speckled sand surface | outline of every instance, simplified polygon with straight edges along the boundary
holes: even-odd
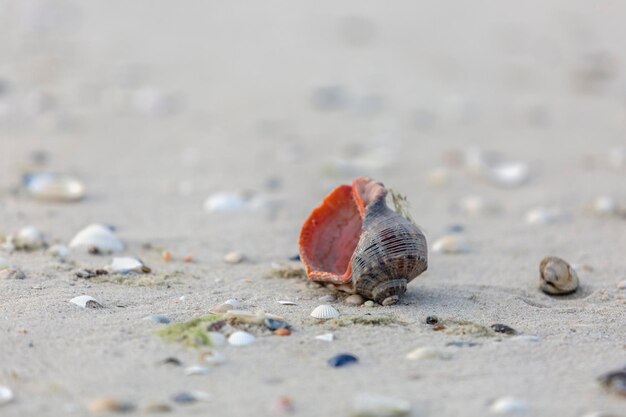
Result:
[[[311,2],[306,5],[289,2],[45,1],[0,1],[0,78],[7,87],[0,95],[0,233],[8,234],[28,224],[40,228],[50,241],[67,243],[81,227],[97,222],[115,225],[129,255],[141,257],[167,285],[139,286],[74,279],[76,269],[108,265],[110,258],[73,253],[65,264],[41,252],[0,254],[25,272],[27,279],[0,281],[0,384],[12,388],[16,400],[0,407],[0,416],[86,415],[88,401],[105,395],[134,403],[140,412],[149,402],[167,402],[176,392],[197,390],[211,394],[209,403],[174,405],[170,415],[264,416],[275,397],[290,396],[296,416],[347,416],[355,394],[369,392],[410,400],[414,416],[486,416],[492,400],[509,395],[527,402],[533,416],[582,416],[593,411],[625,416],[626,400],[602,391],[595,377],[626,364],[626,292],[616,286],[626,278],[626,218],[595,218],[583,209],[595,197],[608,194],[626,204],[626,170],[611,170],[606,159],[611,148],[626,145],[625,6],[619,2],[590,3],[581,1],[539,2]],[[308,314],[330,290],[308,288],[302,279],[263,278],[270,265],[296,254],[298,230],[306,216],[331,188],[359,174],[368,174],[407,194],[413,215],[431,243],[456,223],[464,226],[472,251],[462,255],[430,254],[428,271],[413,282],[398,306],[369,308],[333,303],[344,315],[390,315],[406,324],[376,327],[355,325],[340,328],[309,322]],[[158,312],[180,322],[206,313],[210,307],[234,297],[246,308],[280,314],[295,327],[291,337],[261,336],[253,346],[220,348],[228,361],[203,376],[185,376],[182,368],[155,365],[171,355],[190,365],[197,364],[197,352],[166,343],[153,334],[161,326],[141,319]],[[531,181],[516,189],[498,189],[453,168],[446,187],[434,187],[425,179],[449,150],[463,152],[474,145],[530,164]],[[88,198],[73,204],[42,203],[12,192],[38,149],[48,154],[47,170],[75,174],[87,184]],[[580,272],[582,289],[572,297],[552,298],[537,291],[538,263],[547,254],[592,268]],[[476,338],[436,333],[424,322],[427,315],[468,320],[485,325],[504,323],[540,341],[511,340],[508,336]],[[206,213],[202,201],[216,191],[253,190],[273,203],[265,210],[241,213]],[[146,114],[123,106],[128,93],[146,87],[177,94],[178,110],[170,115]],[[606,78],[592,81],[591,91],[581,91],[576,77],[589,54],[605,53],[613,63]],[[465,195],[478,195],[502,205],[501,214],[468,217],[451,209]],[[312,94],[320,86],[341,86],[350,98],[337,109],[321,111],[312,106]],[[526,211],[537,206],[561,207],[565,216],[556,224],[530,226],[523,221]],[[361,164],[348,173],[337,169],[336,159],[354,160],[360,147],[379,149],[374,166]],[[409,361],[404,355],[419,346],[433,346],[453,355],[449,360]],[[357,365],[340,369],[327,367],[328,357],[347,351],[361,358]],[[106,308],[85,311],[67,301],[80,294],[93,295]],[[165,264],[158,253],[141,249],[144,242],[170,249],[175,259]],[[221,261],[230,249],[244,252],[250,260],[236,266]],[[49,94],[57,102],[47,110],[34,111],[37,92]],[[478,342],[475,347],[445,347],[456,339]],[[329,330],[337,337],[331,344],[313,338]],[[194,254],[193,264],[179,261],[183,254]],[[278,305],[280,299],[297,301],[297,306]]]

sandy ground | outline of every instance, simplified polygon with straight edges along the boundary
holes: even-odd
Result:
[[[626,363],[626,293],[617,287],[626,277],[626,220],[589,215],[583,208],[595,197],[608,194],[626,204],[626,170],[611,169],[607,157],[611,148],[625,144],[626,104],[624,5],[614,1],[592,6],[582,1],[505,3],[445,2],[313,2],[305,5],[276,1],[260,3],[135,1],[131,2],[15,1],[0,1],[0,229],[4,235],[30,224],[44,231],[49,242],[67,242],[84,226],[97,222],[115,225],[129,255],[141,257],[166,284],[140,286],[75,279],[76,269],[107,266],[111,257],[73,253],[65,264],[41,251],[0,253],[24,271],[27,279],[0,281],[0,384],[12,388],[16,400],[0,408],[1,416],[86,415],[88,401],[105,395],[134,403],[139,414],[151,401],[171,404],[171,415],[251,416],[277,414],[268,409],[277,396],[289,396],[297,416],[349,415],[355,394],[374,393],[411,401],[414,416],[485,416],[494,400],[509,395],[527,402],[532,416],[582,416],[593,411],[624,415],[626,401],[601,389],[595,378]],[[337,326],[310,322],[309,313],[330,290],[307,286],[303,279],[264,278],[267,269],[297,253],[297,238],[302,221],[332,187],[367,173],[408,195],[412,213],[432,244],[451,225],[462,225],[472,247],[463,255],[430,254],[429,270],[413,282],[398,306],[366,308],[333,302],[343,315],[388,315],[403,323],[386,326]],[[210,307],[234,297],[248,309],[280,314],[295,327],[291,337],[262,336],[252,346],[220,348],[228,361],[203,376],[184,376],[183,368],[157,365],[160,360],[173,355],[188,366],[198,363],[197,351],[166,343],[154,334],[160,325],[141,319],[157,312],[181,322],[206,313]],[[500,189],[450,167],[448,185],[434,188],[425,178],[453,151],[463,152],[474,145],[529,164],[531,180],[520,188]],[[42,203],[14,191],[24,171],[32,168],[34,150],[48,155],[43,170],[74,174],[87,184],[87,199],[71,204]],[[582,266],[580,292],[562,299],[537,291],[538,263],[545,255],[556,255]],[[484,324],[504,323],[540,341],[451,335],[434,331],[424,320],[430,315]],[[212,192],[249,190],[271,202],[260,210],[241,213],[206,213],[202,203]],[[501,205],[501,213],[466,216],[453,207],[465,195],[477,195]],[[553,225],[527,225],[523,214],[535,206],[560,207],[564,216]],[[449,360],[408,361],[404,355],[419,346],[432,346],[452,355]],[[169,401],[173,394],[194,389],[210,394],[210,401],[183,406]],[[325,360],[342,351],[359,356],[358,365],[332,370]],[[83,293],[97,298],[106,308],[85,311],[67,301]],[[146,242],[172,251],[175,260],[165,264],[158,253],[141,248]],[[248,261],[230,266],[221,259],[230,250],[243,251]],[[320,109],[319,87],[338,86]],[[329,330],[336,335],[332,344],[313,339]],[[473,347],[446,346],[460,340],[477,342]],[[183,254],[194,254],[193,264],[179,261]],[[281,298],[298,302],[296,306],[279,306]]]

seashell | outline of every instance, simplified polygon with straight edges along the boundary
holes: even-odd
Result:
[[[283,328],[287,329],[291,327],[290,326],[287,322],[280,320],[270,318],[266,318],[264,321],[265,326],[270,330],[274,331],[275,330]]]
[[[490,409],[492,413],[501,414],[524,414],[529,413],[530,409],[529,405],[525,402],[521,400],[511,397],[503,397],[494,401],[491,405]]]
[[[363,305],[366,307],[374,307],[375,305],[374,301],[370,300],[366,301]]]
[[[12,243],[17,250],[36,250],[41,248],[46,245],[43,233],[40,230],[33,226],[28,226],[20,229],[15,234],[10,237]]]
[[[101,397],[90,401],[87,405],[88,410],[93,413],[113,413],[111,412],[119,413],[132,411],[135,408],[133,404],[117,400],[111,397]]]
[[[537,207],[528,211],[525,216],[525,220],[527,224],[533,225],[540,224],[544,225],[547,224],[552,224],[557,222],[561,219],[562,215],[560,210],[556,208]]]
[[[403,417],[411,414],[411,403],[405,400],[383,396],[377,394],[367,393],[361,393],[354,398],[352,408],[350,413],[351,417]]]
[[[90,296],[85,295],[81,295],[74,298],[70,300],[70,303],[76,304],[80,307],[85,308],[89,308],[94,309],[103,308],[103,307],[97,300]]]
[[[10,403],[14,399],[14,395],[12,390],[8,387],[0,385],[0,406],[6,404]]]
[[[254,343],[257,339],[253,335],[244,331],[237,331],[229,336],[228,341],[230,345],[235,346],[246,346]]]
[[[332,342],[334,339],[334,335],[331,333],[326,333],[321,335],[315,336],[315,339],[318,340],[328,342]]]
[[[6,268],[0,270],[0,280],[9,279],[24,279],[27,277],[26,276],[22,270],[14,268]]]
[[[249,200],[243,194],[228,192],[222,192],[214,194],[206,199],[204,203],[204,210],[208,212],[222,212],[226,213],[231,212],[237,212],[245,210]]]
[[[347,304],[358,306],[364,303],[365,301],[363,297],[358,294],[354,294],[349,296],[343,301]]]
[[[292,301],[284,300],[278,300],[277,302],[282,305],[286,305],[293,306],[298,304]]]
[[[212,366],[220,365],[226,361],[226,358],[219,352],[215,350],[212,350],[207,352],[203,352],[201,355],[202,361]],[[223,337],[224,336],[219,333],[211,332],[212,333],[218,334]]]
[[[413,350],[406,355],[407,359],[415,361],[433,359],[449,359],[450,355],[446,353],[442,352],[435,348],[426,346],[424,347],[420,347]]]
[[[312,317],[323,320],[334,319],[339,317],[340,313],[336,309],[329,305],[320,305],[313,310],[310,315]]]
[[[576,272],[567,262],[560,258],[556,257],[545,257],[541,262],[539,267],[540,273],[539,288],[545,293],[552,295],[563,295],[572,293],[576,291],[579,285],[579,280]]]
[[[67,175],[43,172],[43,173],[26,174],[23,178],[23,182],[24,186],[30,195],[38,200],[64,202],[78,201],[84,198],[85,194],[85,186],[77,179]]]
[[[109,272],[125,275],[123,274],[138,273],[149,273],[151,270],[140,260],[136,258],[130,257],[116,257],[108,267]]]
[[[328,364],[332,367],[342,367],[350,364],[354,364],[358,362],[358,358],[351,354],[343,353],[332,357],[328,360]]]
[[[185,367],[184,374],[187,376],[201,375],[205,375],[209,373],[209,368],[205,367],[207,366],[193,365],[195,366],[190,366],[186,368]]]
[[[61,244],[55,244],[48,248],[46,252],[49,256],[57,257],[62,259],[67,257],[70,253],[70,249],[66,246]]]
[[[609,391],[615,394],[620,395],[626,397],[626,367],[618,370],[612,371],[598,377],[598,382]]]
[[[239,252],[234,251],[227,253],[223,258],[226,263],[232,264],[236,264],[240,263],[245,260],[245,256],[241,253]]]
[[[265,314],[256,314],[252,312],[243,310],[236,310],[232,309],[223,314],[223,318],[228,319],[232,319],[242,323],[255,324],[262,324],[265,318],[266,318]]]
[[[432,248],[433,252],[447,254],[457,254],[466,253],[470,251],[470,244],[468,240],[465,236],[456,233],[454,234],[446,235],[442,237],[433,243]]]
[[[70,248],[78,248],[88,250],[90,253],[101,254],[117,253],[123,251],[124,246],[120,240],[115,235],[111,227],[99,224],[93,224],[80,231],[72,240],[69,245]]]
[[[354,288],[352,292],[385,305],[394,304],[405,291],[409,282],[427,269],[427,249],[425,237],[416,225],[387,207],[385,199],[387,191],[383,185],[366,177],[357,177],[351,185],[342,185],[334,189],[310,215],[301,229],[299,240],[300,255],[310,280],[331,283],[336,285],[349,284]]]

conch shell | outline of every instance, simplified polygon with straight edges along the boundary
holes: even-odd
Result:
[[[427,245],[424,235],[416,225],[388,207],[385,200],[387,192],[383,184],[366,177],[357,177],[351,185],[341,185],[334,189],[310,215],[305,222],[300,232],[299,243],[300,256],[310,280],[341,285],[350,284],[354,292],[384,305],[395,304],[406,290],[408,283],[427,269]]]

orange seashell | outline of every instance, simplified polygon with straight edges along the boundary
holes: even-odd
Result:
[[[300,255],[308,277],[312,281],[329,282],[337,285],[351,284],[354,292],[385,305],[394,304],[405,291],[408,283],[427,269],[427,247],[425,237],[417,226],[388,207],[385,200],[387,192],[383,184],[366,177],[357,177],[351,185],[342,185],[335,188],[309,216],[301,229],[299,240]]]

